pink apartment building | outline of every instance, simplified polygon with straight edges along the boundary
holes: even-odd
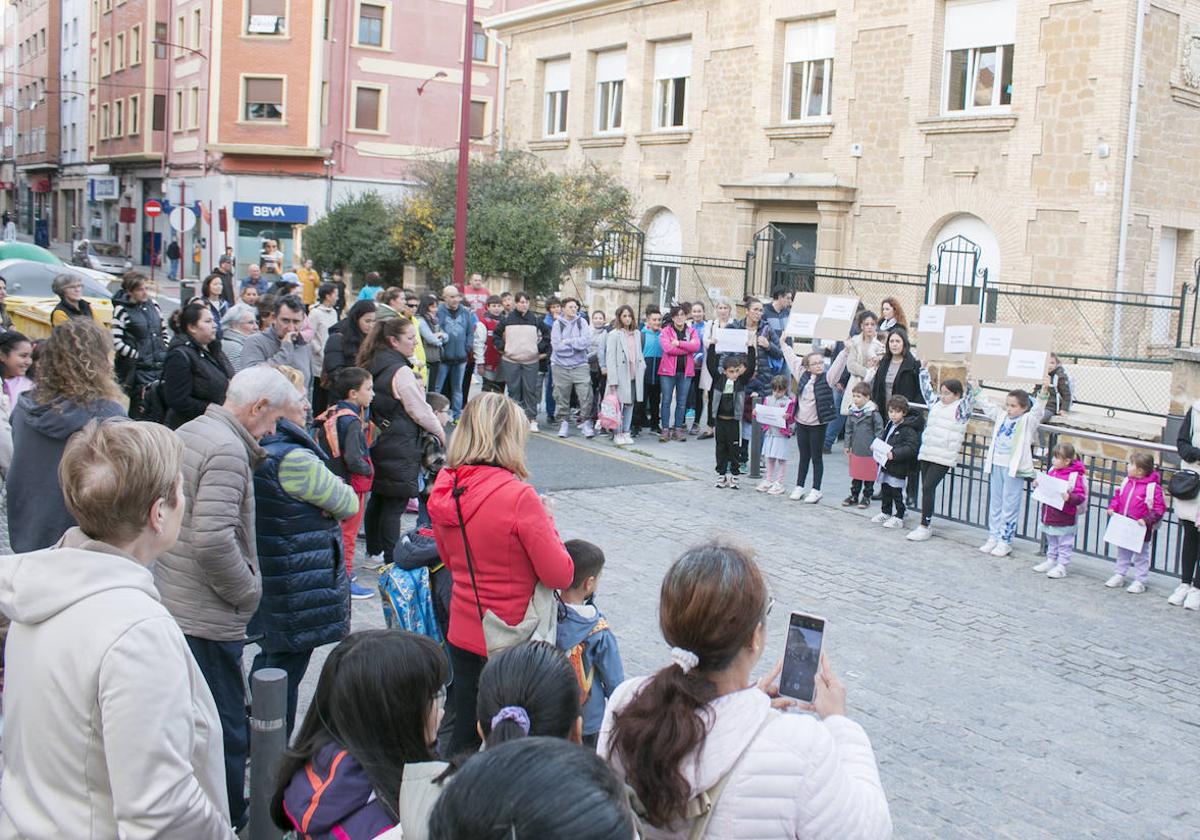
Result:
[[[12,179],[6,183],[15,199],[18,227],[32,233],[37,218],[53,223],[51,194],[59,167],[59,60],[57,32],[60,18],[60,0],[10,0],[6,11],[6,57],[4,102],[5,120],[11,125],[15,164]]]

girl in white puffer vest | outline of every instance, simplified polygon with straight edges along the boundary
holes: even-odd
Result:
[[[968,422],[972,413],[972,393],[964,393],[963,382],[953,378],[944,380],[939,387],[939,399],[934,401],[927,375],[922,375],[921,384],[929,410],[918,458],[920,466],[922,495],[921,500],[921,518],[919,526],[906,536],[909,541],[924,541],[932,537],[931,524],[937,488],[946,475],[957,465]]]

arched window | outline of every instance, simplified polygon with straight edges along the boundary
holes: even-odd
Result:
[[[677,217],[669,209],[661,208],[651,218],[646,228],[645,253],[647,283],[656,290],[657,303],[663,308],[675,302],[679,289],[679,258],[682,252],[682,233]]]
[[[994,234],[985,222],[973,215],[961,214],[946,221],[934,237],[929,258],[929,273],[935,304],[975,304],[979,302],[985,276],[990,284],[998,282],[1000,273],[999,245]]]

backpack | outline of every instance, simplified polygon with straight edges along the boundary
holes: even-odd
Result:
[[[430,637],[439,643],[443,641],[434,611],[432,591],[430,583],[430,569],[422,567],[412,570],[405,570],[393,563],[388,563],[380,571],[378,583],[385,623],[389,629],[400,629]]]
[[[583,655],[587,640],[598,633],[611,629],[602,615],[594,626],[582,640],[564,652],[573,669],[580,688],[580,706],[586,704],[593,684],[595,667],[593,662],[591,667],[585,669],[583,662]],[[560,607],[560,620],[564,608]]]
[[[321,430],[321,434],[314,436],[316,441],[332,460],[340,459],[340,446],[337,429],[337,420],[342,417],[353,417],[362,421],[361,414],[350,409],[334,405],[314,418],[314,428]],[[364,423],[364,429],[368,447],[371,445],[371,425]]]

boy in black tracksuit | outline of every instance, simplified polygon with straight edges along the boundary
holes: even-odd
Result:
[[[881,480],[882,488],[882,512],[872,520],[891,528],[903,527],[906,512],[904,494],[907,477],[917,469],[917,458],[920,446],[920,433],[922,418],[915,413],[910,416],[908,401],[903,395],[893,395],[887,402],[888,422],[883,431],[882,440],[892,446],[887,462],[882,468]]]
[[[746,360],[745,356],[735,354],[727,357],[722,361],[721,370],[713,380],[713,400],[716,406],[715,419],[716,469],[719,476],[715,486],[719,488],[738,489],[742,418],[745,404],[745,382]]]

